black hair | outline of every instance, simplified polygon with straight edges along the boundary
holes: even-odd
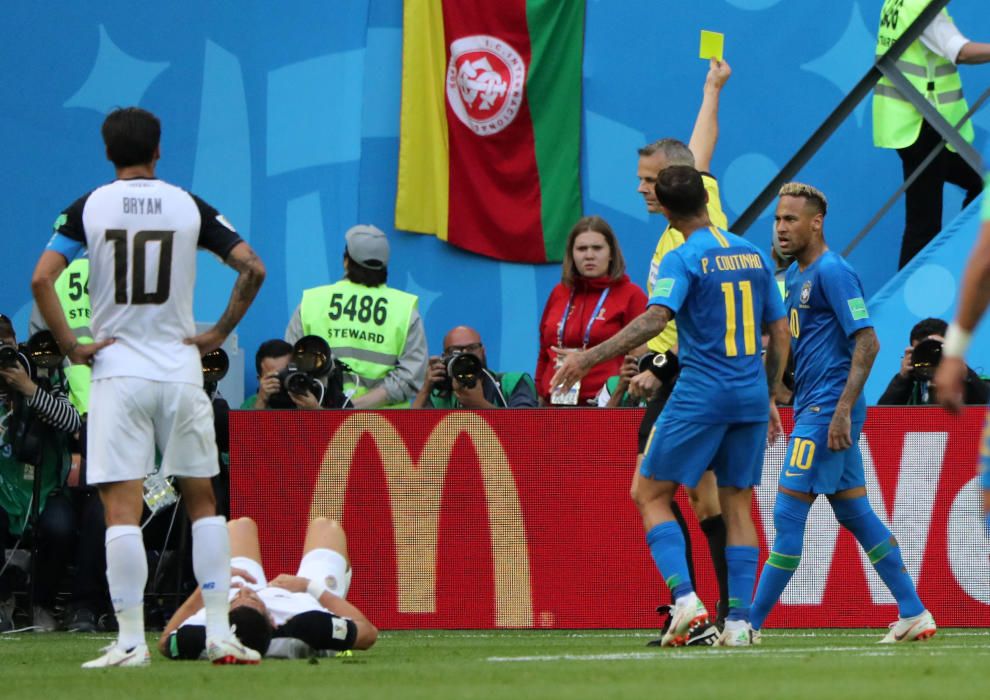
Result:
[[[246,646],[256,651],[263,656],[267,651],[270,644],[273,632],[273,627],[266,615],[254,608],[242,605],[230,610],[228,616],[231,626],[236,628],[235,632],[238,639]]]
[[[259,377],[261,374],[261,364],[264,359],[269,358],[277,358],[289,355],[293,352],[293,346],[287,342],[281,339],[272,339],[262,343],[256,352],[255,361],[256,372]]]
[[[159,119],[149,111],[136,107],[116,108],[106,116],[101,131],[108,157],[117,168],[148,164],[152,162],[160,142],[161,126]]]
[[[344,255],[344,259],[350,263],[345,268],[345,275],[347,279],[354,283],[369,287],[375,287],[383,285],[387,280],[387,265],[379,269],[373,269],[365,267],[353,259],[345,249]]]
[[[705,211],[707,200],[707,194],[700,172],[691,166],[681,165],[675,165],[666,168],[659,173],[655,188],[655,192],[658,202],[675,216],[680,217],[687,217],[694,216]]]
[[[919,322],[911,329],[910,338],[911,343],[922,340],[932,335],[944,336],[948,327],[948,322],[938,318],[930,317]]]

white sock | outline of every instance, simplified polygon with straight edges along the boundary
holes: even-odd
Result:
[[[225,519],[222,515],[198,519],[192,525],[193,550],[192,555],[194,573],[201,590],[206,616],[206,639],[219,639],[227,637],[230,632],[228,616],[230,581],[230,550],[229,537]]]
[[[692,592],[679,597],[675,601],[675,605],[679,607],[686,605],[697,605],[698,598],[696,592]]]
[[[128,525],[108,527],[105,534],[107,573],[107,578],[112,604],[117,618],[119,629],[117,645],[124,649],[129,649],[146,642],[144,632],[143,599],[148,573],[146,555],[140,527]]]

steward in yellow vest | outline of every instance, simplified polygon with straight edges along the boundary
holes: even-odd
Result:
[[[90,325],[91,310],[88,286],[89,274],[89,257],[82,257],[72,261],[56,280],[55,289],[69,326],[80,344],[93,342],[92,331]],[[91,368],[86,365],[76,365],[65,362],[64,371],[69,390],[69,399],[81,415],[85,416],[88,411],[88,401],[91,379]],[[47,328],[36,306],[32,312],[30,322],[31,335]]]
[[[336,360],[347,365],[344,375],[344,389],[355,408],[406,408],[424,382],[427,364],[426,341],[422,321],[417,310],[418,298],[414,295],[386,286],[389,249],[384,233],[374,226],[358,225],[347,231],[344,259],[345,278],[333,284],[307,289],[286,331],[286,342],[293,343],[304,335],[317,335],[326,339]]]
[[[944,9],[896,61],[896,66],[912,86],[954,127],[958,126],[961,137],[970,144],[974,140],[974,130],[970,121],[959,124],[968,109],[956,63],[990,62],[990,46],[969,41],[956,27]],[[942,228],[942,190],[945,182],[953,182],[967,191],[965,205],[980,194],[983,179],[949,146],[945,148],[906,191],[906,223],[899,264],[903,268]],[[897,149],[902,160],[904,177],[908,177],[937,146],[942,138],[916,108],[888,79],[882,77],[873,92],[873,143],[880,148]],[[885,0],[881,10],[876,51],[878,58],[888,50],[929,4],[931,0]]]

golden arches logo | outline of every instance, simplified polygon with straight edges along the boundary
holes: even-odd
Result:
[[[517,488],[502,444],[490,425],[476,414],[464,412],[449,413],[435,426],[425,444],[418,461],[414,461],[397,429],[379,413],[353,413],[338,428],[330,439],[322,460],[310,510],[310,518],[321,516],[340,519],[350,470],[358,442],[365,433],[372,437],[381,458],[388,486],[396,548],[398,608],[402,613],[434,613],[436,608],[436,554],[442,490],[454,444],[462,433],[469,437],[477,453],[484,485],[494,566],[495,600],[495,624],[499,627],[533,627],[532,592],[526,534]]]

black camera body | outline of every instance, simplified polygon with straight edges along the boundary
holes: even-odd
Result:
[[[638,371],[643,372],[649,370],[662,382],[666,384],[674,380],[679,371],[679,361],[676,354],[669,351],[662,353],[648,353],[640,357],[638,361]]]
[[[461,352],[444,355],[441,359],[445,370],[445,377],[434,385],[435,390],[439,396],[449,396],[453,390],[453,380],[455,379],[462,385],[470,389],[476,386],[483,372],[484,364],[479,356],[469,352]]]
[[[912,369],[911,374],[916,381],[931,381],[942,358],[943,341],[936,338],[929,337],[921,341],[912,349],[911,356]]]
[[[322,337],[309,335],[299,339],[294,346],[289,364],[277,373],[281,389],[269,397],[268,403],[271,408],[292,409],[297,408],[288,394],[312,393],[321,404],[325,405],[328,392],[334,405],[342,405],[344,400],[342,393],[342,365],[334,360],[329,344]],[[321,380],[326,381],[326,388]]]

